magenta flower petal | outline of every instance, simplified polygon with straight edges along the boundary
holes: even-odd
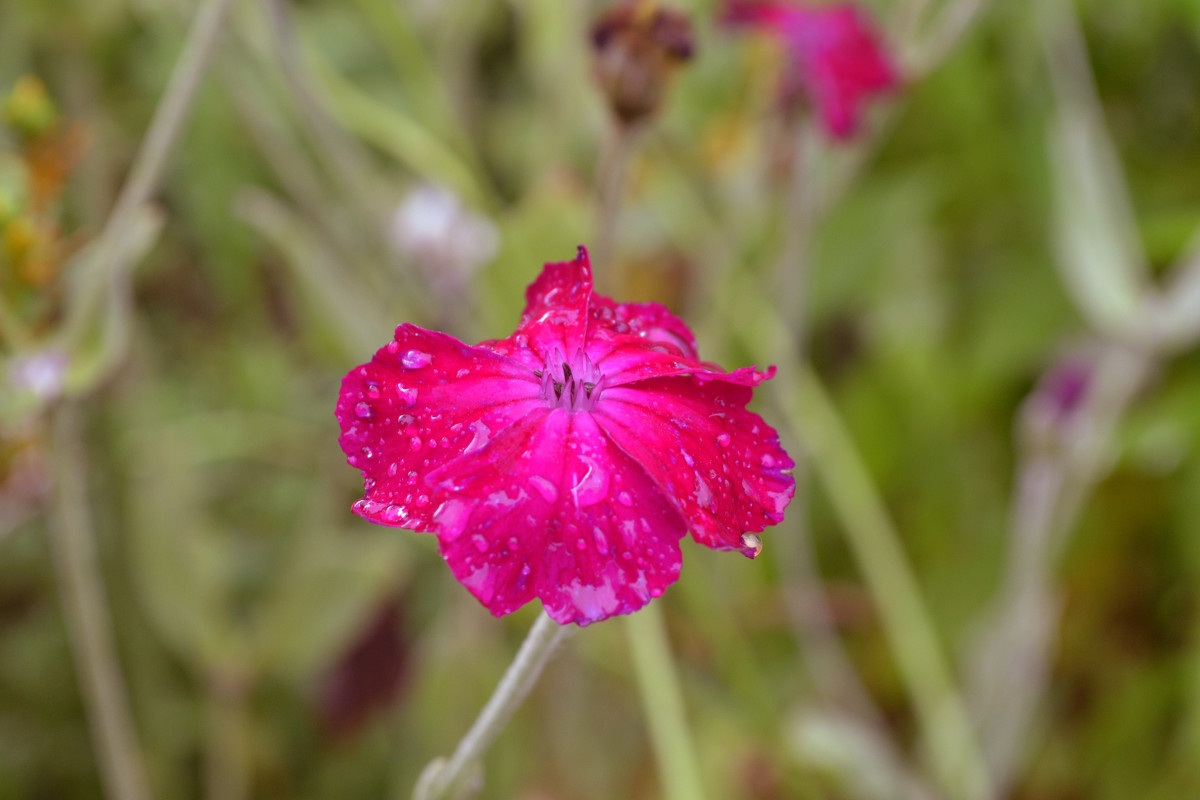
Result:
[[[634,334],[646,341],[675,348],[679,354],[691,359],[697,358],[697,348],[694,335],[684,322],[659,303],[615,303],[603,296],[593,296],[591,311],[591,329],[594,335],[601,330],[617,334]]]
[[[470,347],[447,335],[401,324],[394,339],[376,353],[372,361],[350,372],[344,379],[336,411],[343,432],[339,441],[350,464],[364,471],[365,496],[354,505],[355,512],[376,523],[429,531],[438,499],[424,478],[433,468],[482,448],[493,434],[543,406],[539,398],[539,382],[524,366],[479,348]]]
[[[745,368],[728,373],[697,359],[694,336],[679,319],[657,304],[618,304],[594,294],[586,250],[573,261],[548,265],[527,292],[528,305],[514,336],[471,347],[445,335],[402,324],[393,341],[345,378],[337,409],[347,461],[364,472],[364,497],[355,504],[356,512],[375,522],[434,532],[453,574],[495,615],[507,614],[536,597],[557,622],[585,624],[638,609],[677,579],[681,561],[679,540],[689,528],[701,544],[756,555],[761,545],[753,534],[779,521],[793,489],[790,458],[780,449],[776,432],[745,407],[755,386],[774,372]]]
[[[744,409],[751,396],[750,387],[717,381],[702,383],[694,379],[678,377],[646,381],[609,390],[596,416],[599,426],[624,450],[640,463],[658,487],[675,503],[697,542],[716,549],[736,549],[753,558],[759,549],[753,540],[742,540],[745,533],[756,533],[780,522],[794,491],[794,479],[787,473],[795,464],[781,447],[776,433],[761,417]]]
[[[852,3],[821,5],[750,0],[727,0],[723,19],[730,25],[757,27],[779,39],[787,50],[788,61],[780,92],[787,100],[799,95],[808,96],[817,107],[825,127],[832,137],[847,139],[857,131],[863,106],[870,98],[895,88],[900,81],[893,58],[883,44],[866,13]]]
[[[526,289],[527,306],[513,338],[519,344],[525,344],[536,353],[551,353],[556,348],[569,357],[582,348],[588,321],[588,305],[592,291],[592,278],[589,258],[586,249],[581,247],[575,261],[546,264],[540,277]]]
[[[686,529],[684,521],[638,463],[619,449],[598,427],[591,415],[556,409],[531,415],[503,432],[485,452],[438,469],[431,478],[456,493],[436,514],[442,551],[455,576],[496,616],[509,613],[535,597],[540,597],[548,614],[560,623],[587,624],[617,614],[634,612],[678,578],[681,560],[679,541]]]

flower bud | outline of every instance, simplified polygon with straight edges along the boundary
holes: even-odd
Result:
[[[657,113],[676,67],[693,57],[694,43],[689,17],[680,10],[659,6],[651,0],[625,0],[606,11],[593,26],[594,72],[597,81],[618,121],[629,126]]]

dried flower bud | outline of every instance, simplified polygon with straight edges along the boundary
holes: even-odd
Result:
[[[49,133],[57,124],[59,115],[42,82],[34,76],[27,75],[18,79],[9,95],[4,101],[2,114],[4,122],[23,137],[29,140],[37,139]]]
[[[625,0],[607,11],[596,22],[592,30],[592,41],[595,52],[594,74],[616,117],[624,124],[632,124],[654,114],[659,108],[676,67],[693,56],[694,42],[689,17],[680,10],[658,6],[653,0]]]

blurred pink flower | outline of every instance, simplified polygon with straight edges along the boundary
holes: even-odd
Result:
[[[456,577],[496,616],[512,612],[537,596],[556,622],[586,624],[639,609],[677,579],[681,564],[679,541],[688,529],[700,544],[755,557],[762,545],[755,533],[779,522],[794,490],[790,460],[770,425],[746,409],[753,387],[774,373],[745,367],[730,373],[697,359],[694,337],[682,321],[658,304],[616,303],[592,292],[592,273],[585,249],[571,262],[549,264],[526,292],[527,308],[513,336],[469,346],[449,336],[404,324],[370,362],[351,371],[344,380],[336,411],[349,464],[363,470],[366,496],[353,505],[357,514],[377,523],[436,533],[442,554]]]
[[[780,39],[786,49],[788,60],[781,86],[781,94],[787,101],[805,95],[816,105],[830,136],[843,139],[853,136],[858,127],[862,107],[868,98],[895,88],[900,80],[894,62],[865,13],[854,4],[844,3],[826,5],[752,0],[727,0],[722,20],[728,25],[758,27]]]

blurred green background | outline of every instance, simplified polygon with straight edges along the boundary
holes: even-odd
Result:
[[[339,450],[333,409],[341,377],[383,344],[400,321],[441,328],[468,342],[509,335],[539,266],[597,238],[597,186],[614,125],[592,78],[589,30],[605,4],[580,0],[277,0],[232,3],[182,133],[140,220],[144,255],[99,271],[94,251],[189,32],[196,6],[170,0],[0,0],[0,88],[11,108],[0,144],[0,285],[6,314],[0,380],[0,798],[98,798],[103,786],[75,653],[88,625],[110,630],[103,613],[69,625],[73,570],[92,541],[141,758],[152,798],[405,798],[426,762],[453,749],[509,662],[537,609],[496,621],[451,579],[432,538],[372,526],[349,512],[362,484]],[[999,694],[1000,706],[1032,700],[998,795],[1033,800],[1200,798],[1200,359],[1188,341],[1166,353],[1131,331],[1122,308],[1157,317],[1126,284],[1174,279],[1200,220],[1200,4],[1194,0],[1086,0],[1076,6],[1098,93],[1069,65],[1054,74],[1057,2],[986,3],[950,49],[873,110],[862,136],[852,144],[816,143],[811,178],[827,198],[808,242],[807,353],[893,523],[933,628],[990,761],[988,723],[970,688],[1011,659],[1032,671]],[[902,672],[886,614],[888,587],[866,578],[837,493],[840,478],[817,469],[810,502],[797,502],[755,562],[685,544],[683,578],[661,599],[706,797],[732,799],[953,797],[937,780],[912,684]],[[697,54],[678,73],[659,116],[631,144],[603,289],[620,299],[664,301],[696,329],[702,355],[728,367],[780,361],[781,372],[755,402],[792,445],[814,424],[771,318],[776,264],[788,238],[793,125],[774,106],[779,54],[764,40],[720,29],[716,2],[679,2],[693,22]],[[487,758],[485,798],[582,800],[665,796],[627,641],[617,619],[574,636]],[[1068,408],[1038,418],[1038,379],[1068,356],[1092,366],[1126,346],[1141,370],[1128,398],[1081,435]],[[1050,547],[1017,569],[1022,464],[1057,466],[1078,480]],[[868,5],[907,66],[942,15],[972,3],[883,0]],[[859,715],[828,694],[813,652],[848,657],[834,673],[866,688],[869,711]],[[1040,663],[992,640],[997,616],[1047,630]],[[1145,263],[1104,266],[1121,245],[1110,221],[1128,208]],[[821,584],[794,569],[807,527]],[[813,645],[825,611],[840,644]],[[1110,140],[1127,185],[1104,172]],[[1045,585],[1005,594],[1025,574]]]

